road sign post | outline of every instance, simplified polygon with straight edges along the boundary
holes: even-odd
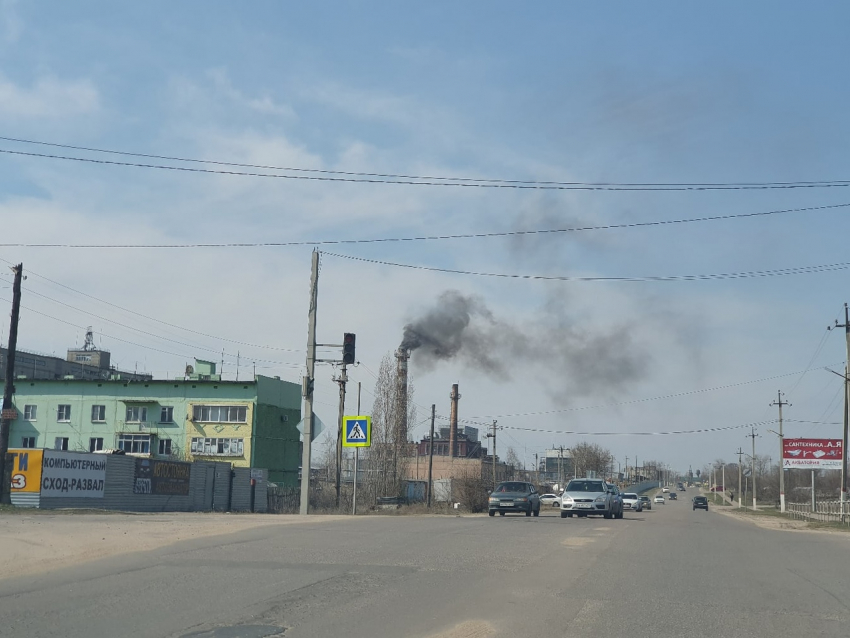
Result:
[[[353,483],[354,494],[353,499],[353,508],[352,512],[356,514],[356,495],[358,475],[358,464],[359,448],[371,446],[371,416],[347,416],[343,418],[343,438],[342,443],[343,447],[353,447],[355,452]]]

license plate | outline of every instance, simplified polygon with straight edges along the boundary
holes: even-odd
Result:
[[[583,503],[579,503],[574,506],[577,508],[588,509],[592,507],[592,505],[591,504]]]
[[[500,502],[500,506],[506,507],[510,507],[514,505],[514,503],[512,502],[508,502],[502,501],[504,502]]]

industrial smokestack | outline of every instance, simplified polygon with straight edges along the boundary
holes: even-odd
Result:
[[[399,415],[397,424],[398,432],[397,441],[407,441],[408,420],[408,361],[410,357],[410,352],[407,348],[401,347],[396,350],[395,354],[397,361],[397,380],[398,386],[397,390]]]
[[[458,402],[461,395],[458,393],[458,384],[453,384],[450,396],[451,402],[450,413],[449,449],[451,458],[457,456],[457,436],[458,414]]]

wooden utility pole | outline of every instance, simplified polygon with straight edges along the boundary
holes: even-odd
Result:
[[[751,435],[746,435],[752,439],[751,473],[752,475],[752,496],[753,510],[757,510],[757,496],[756,483],[755,460],[756,462],[755,453],[755,439],[759,436],[755,434],[753,426],[751,428]]]
[[[845,401],[843,427],[842,450],[841,485],[840,503],[841,519],[842,524],[845,520],[848,485],[847,470],[847,459],[848,431],[850,428],[850,423],[848,423],[848,416],[850,413],[850,379],[847,378],[850,373],[850,314],[847,303],[844,304],[845,320],[844,324],[835,323],[836,328],[841,327],[845,328],[846,354],[846,362],[844,375],[845,383],[845,390],[844,395]]]
[[[738,507],[741,508],[742,506],[742,464],[741,466],[742,460],[741,458],[743,454],[742,450],[739,446],[739,450],[737,452],[739,460],[738,465],[738,497],[739,495],[738,503]]]
[[[12,267],[14,274],[12,307],[8,346],[7,350],[6,373],[2,409],[2,414],[0,420],[0,504],[11,504],[11,488],[12,458],[7,456],[8,451],[11,422],[17,416],[12,403],[12,399],[14,391],[14,372],[21,293],[21,287],[23,267],[22,263]]]
[[[429,448],[428,477],[428,486],[427,507],[430,508],[432,501],[433,481],[432,474],[433,470],[434,438],[435,414],[436,405],[432,404],[430,429]]]
[[[300,501],[299,514],[304,515],[309,514],[309,502],[311,475],[311,447],[313,435],[314,416],[313,411],[313,397],[316,350],[316,324],[319,268],[319,252],[315,249],[312,254],[311,280],[308,319],[308,340],[307,345],[306,374],[303,380],[302,392],[305,400],[303,436],[301,483],[300,488]]]
[[[779,481],[780,503],[780,510],[783,514],[786,510],[786,505],[784,481],[784,462],[783,464],[784,450],[783,419],[782,410],[783,406],[790,406],[790,403],[782,401],[782,394],[779,390],[777,393],[777,400],[771,403],[770,406],[778,406],[779,414],[779,437],[780,457]]]

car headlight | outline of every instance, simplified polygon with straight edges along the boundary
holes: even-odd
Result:
[[[499,501],[499,499],[495,497],[490,497],[489,500],[490,503],[496,502],[497,504]]]
[[[574,500],[570,497],[566,496],[562,497],[561,498],[561,502],[564,503],[572,503],[573,501]]]
[[[606,501],[605,496],[600,496],[595,499],[595,502],[599,502],[600,503]]]
[[[527,502],[528,500],[528,498],[522,497],[518,498],[515,498],[514,501],[519,502]]]

